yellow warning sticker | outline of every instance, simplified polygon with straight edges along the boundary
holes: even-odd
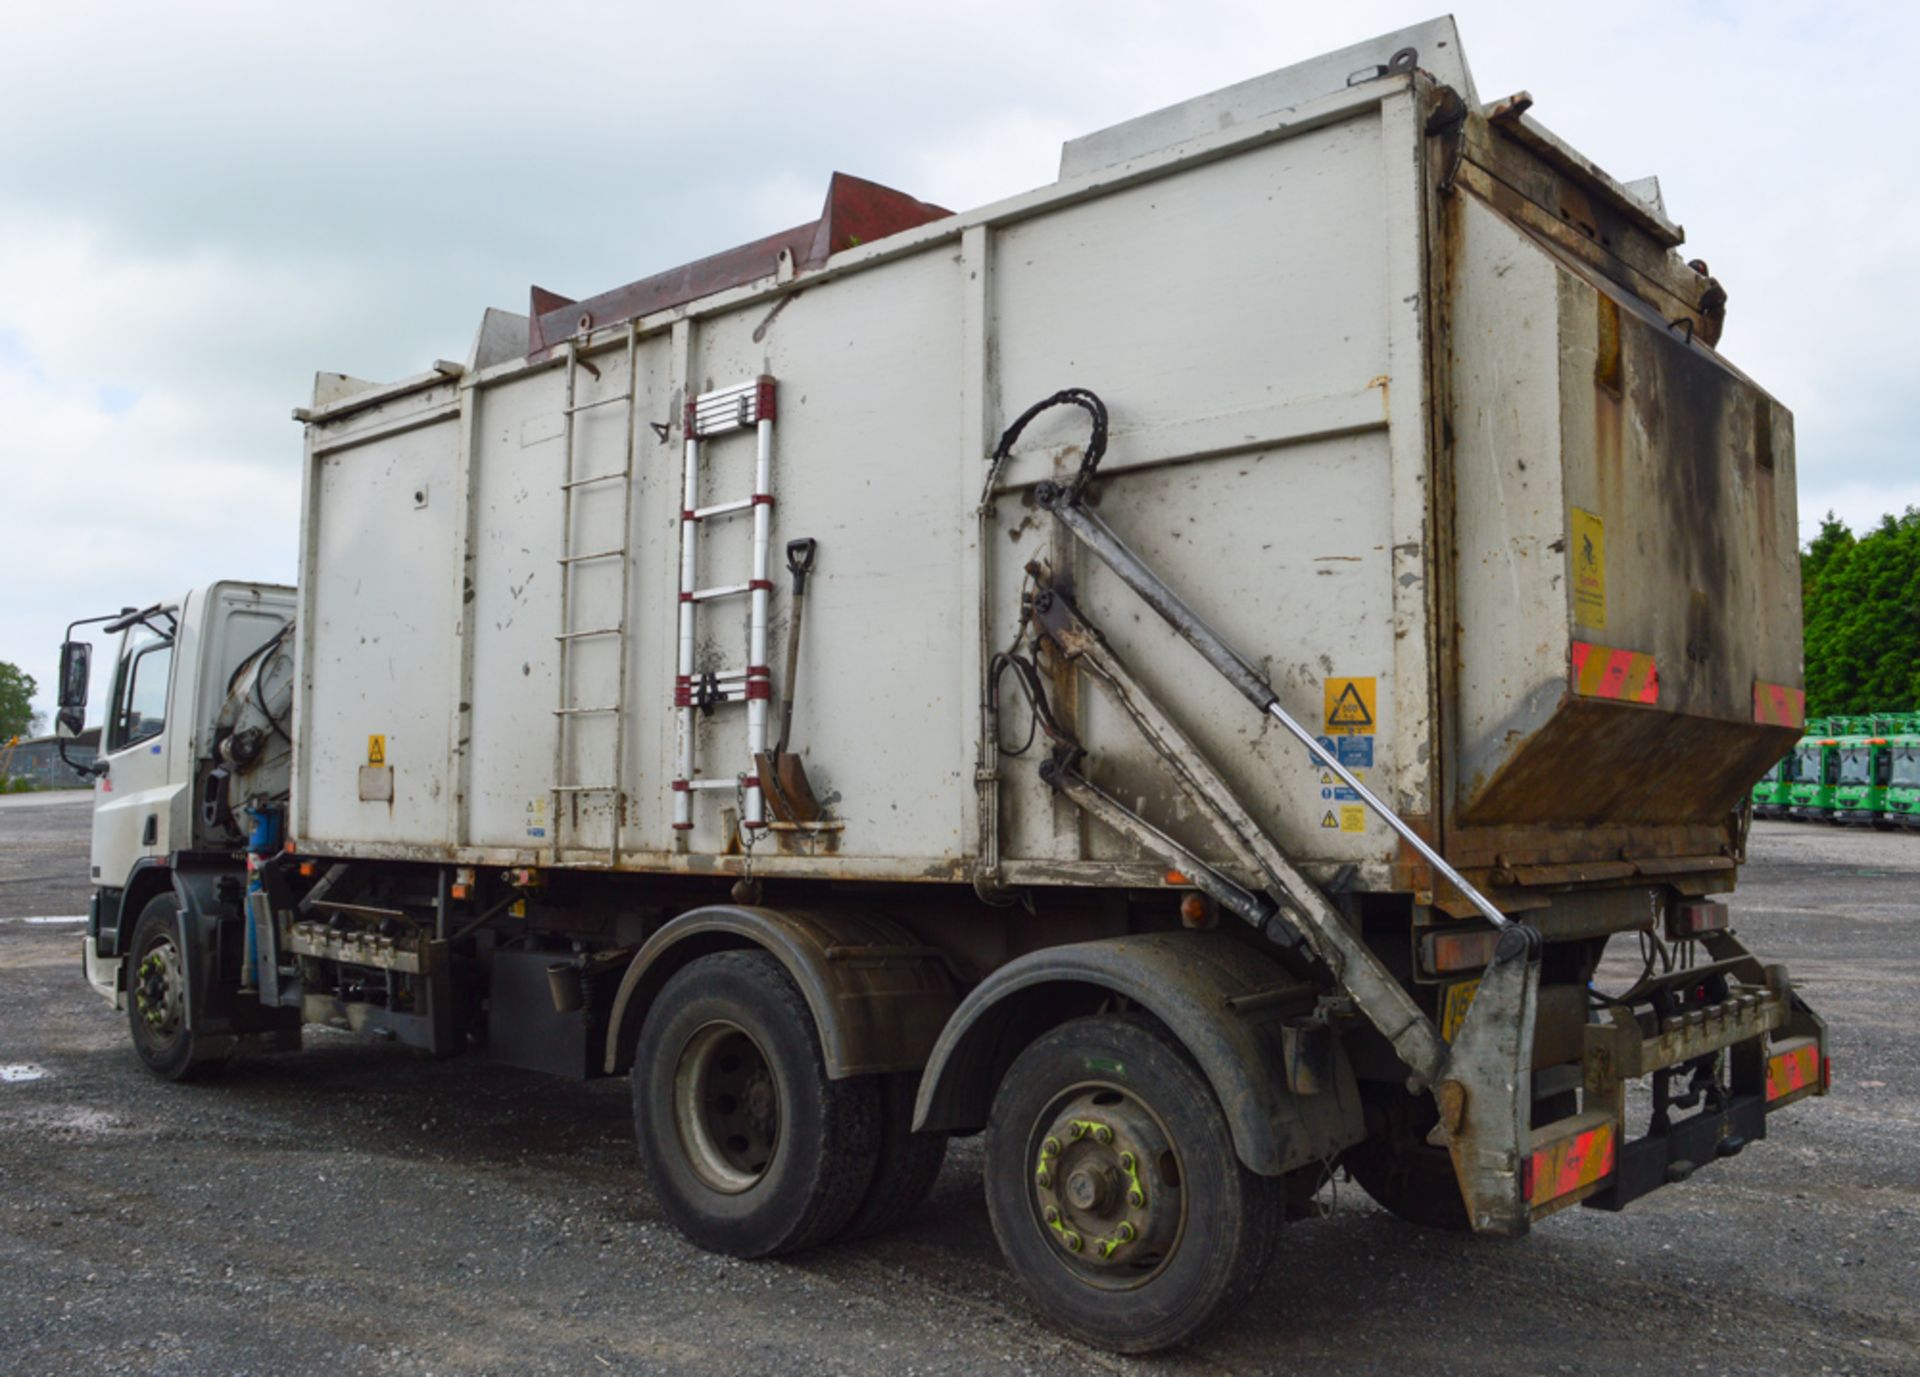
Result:
[[[1601,517],[1583,509],[1573,508],[1570,516],[1575,619],[1581,624],[1593,628],[1606,628],[1606,580],[1604,524]]]
[[[1480,984],[1479,978],[1448,984],[1443,993],[1441,1027],[1443,1039],[1450,1043],[1466,1017]]]
[[[1323,829],[1338,830],[1341,825],[1332,808],[1325,811],[1319,826]]]
[[[1325,730],[1330,735],[1369,735],[1375,733],[1377,717],[1377,678],[1373,676],[1328,678],[1324,685],[1324,710]]]
[[[1340,809],[1340,830],[1347,832],[1364,832],[1366,824],[1365,808],[1360,805],[1343,805]]]
[[[368,736],[367,757],[367,764],[377,766],[386,764],[386,738],[384,734],[372,734]]]

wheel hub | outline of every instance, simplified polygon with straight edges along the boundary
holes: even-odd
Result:
[[[171,940],[163,939],[148,949],[135,970],[133,995],[136,1009],[149,1026],[161,1037],[172,1037],[182,1025],[184,1006],[183,995],[184,985],[177,947]]]
[[[777,1149],[780,1127],[780,1096],[765,1055],[749,1034],[731,1022],[715,1021],[696,1030],[683,1049],[674,1075],[674,1121],[694,1171],[706,1185],[722,1193],[737,1194],[752,1188],[764,1175]]]
[[[1053,1242],[1070,1266],[1089,1280],[1113,1285],[1158,1268],[1178,1239],[1184,1210],[1171,1140],[1149,1108],[1126,1093],[1109,1087],[1090,1087],[1070,1093],[1039,1132],[1031,1182],[1035,1207]]]

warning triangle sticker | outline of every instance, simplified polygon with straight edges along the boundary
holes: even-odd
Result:
[[[1374,726],[1373,719],[1362,697],[1353,683],[1349,682],[1341,691],[1327,717],[1328,727],[1361,728]]]
[[[1338,830],[1340,824],[1332,811],[1328,810],[1323,817],[1319,827],[1326,829]]]

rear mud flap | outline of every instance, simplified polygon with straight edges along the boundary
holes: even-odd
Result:
[[[1504,930],[1465,1020],[1453,1042],[1445,1075],[1435,1090],[1441,1117],[1436,1136],[1446,1140],[1473,1230],[1500,1236],[1518,1236],[1528,1231],[1530,1212],[1523,1172],[1531,1153],[1531,1070],[1539,989],[1541,938],[1531,927],[1515,926]]]

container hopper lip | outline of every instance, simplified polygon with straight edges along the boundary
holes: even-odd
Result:
[[[1526,113],[1534,102],[1531,94],[1523,91],[1488,106],[1485,112],[1490,126],[1558,171],[1600,195],[1607,206],[1627,219],[1665,249],[1673,250],[1685,242],[1685,230],[1646,202],[1599,166]]]
[[[836,171],[831,177],[822,213],[815,220],[578,301],[532,286],[527,358],[537,362],[570,336],[638,319],[779,273],[818,267],[832,254],[953,216],[952,211],[867,180]]]

